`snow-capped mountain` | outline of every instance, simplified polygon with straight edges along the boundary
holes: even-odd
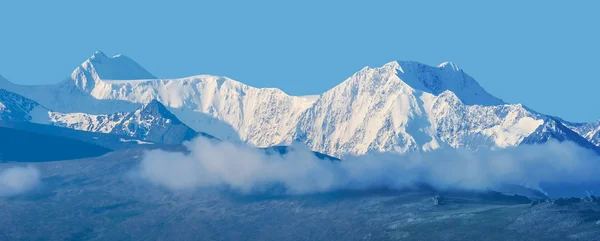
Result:
[[[98,115],[83,113],[66,113],[54,112],[42,106],[36,102],[21,95],[0,88],[0,121],[8,121],[31,122],[43,124],[49,124],[61,127],[66,127],[78,130],[127,136],[136,139],[149,141],[154,143],[171,144],[178,144],[186,140],[191,140],[199,134],[206,137],[215,138],[205,133],[198,133],[183,123],[174,115],[168,111],[166,107],[159,102],[155,100],[143,105],[133,112],[121,112],[112,114]]]
[[[589,123],[579,123],[575,124],[571,123],[565,123],[568,127],[580,135],[588,140],[595,145],[600,147],[600,120],[597,121]]]
[[[339,157],[346,155],[393,151],[399,152],[424,151],[445,147],[486,148],[501,148],[519,145],[526,138],[548,121],[548,117],[531,111],[519,104],[508,104],[486,92],[478,83],[455,64],[447,62],[435,67],[415,62],[394,61],[377,68],[366,67],[330,90],[318,96],[291,96],[278,89],[251,87],[226,77],[203,75],[177,79],[157,79],[132,60],[122,55],[109,57],[98,51],[74,71],[68,79],[55,85],[39,86],[19,86],[6,81],[0,82],[0,86],[24,95],[53,110],[65,113],[87,113],[83,114],[66,114],[52,119],[73,128],[104,132],[118,128],[116,123],[127,115],[119,112],[133,112],[142,104],[157,100],[164,104],[178,119],[196,131],[209,133],[220,139],[241,141],[260,147],[289,144],[296,141],[304,142],[315,151]],[[598,129],[568,126],[592,142],[597,135]],[[127,125],[119,125],[120,130]]]
[[[47,123],[49,110],[34,101],[24,97],[18,94],[8,91],[4,89],[0,89],[0,120],[13,121],[27,121],[39,123]]]
[[[51,110],[65,113],[74,112],[97,114],[106,114],[118,112],[132,111],[139,107],[140,104],[120,101],[98,101],[92,94],[93,91],[107,81],[124,79],[132,80],[149,78],[154,79],[156,78],[131,59],[122,55],[116,55],[112,57],[108,57],[103,53],[98,51],[86,60],[79,66],[66,78],[57,84],[47,85],[36,85],[32,86],[24,85],[19,85],[12,83],[7,80],[0,79],[0,87],[27,97],[39,103],[43,103],[44,106]]]
[[[401,152],[436,149],[446,145],[453,147],[467,147],[476,149],[482,147],[503,147],[516,145],[542,123],[520,105],[506,105],[500,100],[487,93],[471,78],[453,64],[446,63],[437,67],[433,67],[414,62],[391,62],[379,68],[365,68],[334,88],[324,93],[311,108],[304,113],[294,134],[294,139],[305,140],[312,148],[331,155],[360,154],[372,151],[384,152],[391,151]],[[465,101],[476,105],[465,105]]]
[[[100,51],[98,51],[74,70],[70,77],[74,85],[84,91],[92,91],[95,87],[96,84],[102,80],[124,80],[147,79],[156,79],[156,77],[151,74],[141,66],[134,61],[127,57],[122,55],[116,55],[110,58]]]
[[[153,100],[132,112],[125,112],[103,115],[97,115],[82,113],[66,113],[50,112],[51,121],[54,125],[71,128],[79,130],[113,134],[127,136],[156,143],[171,144],[178,144],[184,141],[193,139],[198,133],[183,123],[175,116],[159,101]],[[203,133],[201,135],[210,137],[210,135]]]
[[[555,140],[561,142],[565,141],[569,141],[577,144],[583,147],[594,151],[600,154],[600,148],[583,137],[576,132],[564,125],[560,120],[553,118],[549,118],[543,123],[545,124],[539,126],[533,133],[525,138],[520,144],[537,144],[544,143],[550,140]]]

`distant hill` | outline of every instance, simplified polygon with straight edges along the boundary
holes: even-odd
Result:
[[[108,148],[69,138],[42,134],[4,127],[0,127],[0,162],[39,162],[63,160],[75,159],[100,156],[113,150]]]

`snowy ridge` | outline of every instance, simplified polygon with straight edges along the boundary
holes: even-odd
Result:
[[[151,100],[156,99],[163,103],[186,124],[198,131],[213,133],[220,139],[237,140],[247,141],[261,147],[273,145],[280,143],[283,135],[293,129],[300,114],[312,105],[313,101],[306,98],[290,96],[278,89],[270,88],[261,89],[248,86],[228,78],[205,75],[200,75],[187,78],[164,80],[145,80],[102,82],[90,93],[94,98],[102,100],[120,100],[132,103],[146,103]],[[222,120],[224,124],[214,123]]]
[[[505,103],[500,99],[495,97],[485,91],[473,78],[469,76],[455,64],[450,62],[441,63],[438,67],[434,67],[411,61],[400,61],[386,64],[383,68],[394,68],[398,77],[404,82],[413,88],[419,90],[436,95],[438,95],[447,90],[452,92],[464,103],[468,105],[500,105]]]
[[[369,152],[389,152],[426,151],[444,147],[478,149],[483,148],[503,148],[518,145],[549,119],[545,116],[534,112],[519,104],[508,104],[486,92],[481,86],[454,63],[446,62],[436,67],[408,61],[394,61],[377,68],[366,67],[333,88],[318,96],[291,96],[278,89],[251,87],[226,77],[202,75],[176,79],[158,79],[127,57],[120,55],[110,58],[99,52],[75,69],[69,80],[56,85],[40,86],[20,86],[7,82],[0,82],[0,86],[24,95],[58,112],[51,115],[53,121],[60,125],[78,129],[108,133],[116,130],[140,138],[148,135],[146,128],[167,123],[130,114],[140,112],[139,106],[156,100],[185,125],[199,132],[209,133],[220,139],[245,142],[258,147],[264,147],[303,142],[315,151],[338,157],[363,154]],[[569,127],[591,141],[598,137],[598,127],[581,125]]]
[[[569,123],[565,123],[565,125],[595,145],[600,147],[600,119],[599,121],[588,123],[581,123],[575,124]]]
[[[545,122],[545,123],[537,128],[534,133],[533,133],[523,140],[521,144],[539,144],[548,142],[550,140],[555,140],[560,142],[567,141],[573,142],[577,144],[582,147],[592,150],[600,154],[600,148],[566,126],[558,119],[553,118],[549,117]]]
[[[166,107],[159,102],[154,100],[142,106],[133,112],[126,112],[103,115],[98,115],[83,113],[63,113],[50,111],[36,102],[18,94],[0,89],[0,121],[21,122],[31,122],[43,124],[51,124],[55,126],[68,128],[85,131],[114,134],[118,136],[128,136],[137,139],[150,141],[155,143],[168,144],[179,144],[184,141],[193,139],[198,134],[210,138],[213,136],[203,133],[197,133],[192,129],[184,124],[174,115],[168,111]]]
[[[492,106],[470,105],[465,105],[451,91],[444,91],[441,95],[437,96],[431,112],[434,117],[435,128],[441,140],[455,148],[469,148],[476,149],[480,147],[499,147],[503,148],[518,145],[524,138],[528,136],[537,128],[544,123],[543,116],[538,115],[530,112],[520,104],[508,104]]]
[[[0,89],[0,120],[13,121],[27,121],[39,123],[48,123],[49,121],[48,116],[49,110],[42,106],[36,102],[15,93],[8,91],[4,89]]]
[[[89,94],[98,86],[107,81],[127,79],[157,79],[155,77],[134,61],[123,55],[116,55],[112,57],[108,57],[103,53],[98,51],[86,60],[71,73],[69,77],[57,84],[49,85],[17,85],[7,81],[3,81],[0,77],[0,87],[22,95],[37,102],[54,111],[67,113],[76,112],[96,114],[106,114],[118,112],[127,112],[135,110],[140,104],[129,103],[114,101],[99,101]]]
[[[83,113],[63,113],[53,112],[50,114],[53,124],[57,126],[70,128],[80,130],[113,134],[132,137],[137,139],[150,141],[155,143],[172,144],[178,144],[184,141],[193,139],[197,134],[195,131],[184,124],[171,113],[159,102],[154,100],[149,103],[145,104],[133,112],[125,112],[103,115],[95,115]]]
[[[137,110],[127,115],[123,119],[110,133],[130,136],[138,139],[147,140],[157,143],[172,144],[179,144],[184,141],[193,139],[196,135],[195,131],[183,123],[167,110],[165,106],[161,103],[155,100],[154,100],[144,105]]]
[[[106,133],[110,133],[125,117],[129,113],[123,112],[113,114],[101,115],[96,115],[84,113],[69,113],[51,112],[49,116],[53,125],[62,127],[66,127],[78,130],[94,132]]]

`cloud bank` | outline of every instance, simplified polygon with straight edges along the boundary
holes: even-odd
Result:
[[[392,154],[376,154],[347,158],[339,162],[319,159],[306,147],[299,145],[292,146],[290,151],[284,155],[268,154],[262,150],[227,142],[216,142],[202,138],[198,138],[185,144],[190,153],[169,152],[157,150],[148,151],[139,166],[139,174],[151,183],[174,190],[181,190],[208,187],[226,187],[245,193],[265,191],[274,186],[283,187],[287,194],[303,194],[345,189],[360,189],[381,188],[404,189],[419,184],[426,184],[441,189],[453,188],[476,190],[488,189],[503,184],[516,184],[536,188],[542,182],[566,182],[570,183],[600,181],[600,157],[588,150],[567,142],[551,142],[541,145],[520,146],[501,150],[483,150],[475,152],[467,150],[447,149],[424,153],[414,153],[406,155]]]
[[[11,196],[21,194],[26,192],[30,190],[40,183],[40,173],[35,167],[31,166],[24,167],[13,167],[5,169],[0,171],[0,197],[5,196]]]

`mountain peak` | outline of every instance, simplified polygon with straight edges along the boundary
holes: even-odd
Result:
[[[109,57],[106,54],[99,50],[98,50],[89,58],[92,59],[106,59]]]
[[[166,119],[170,119],[171,120],[175,123],[180,123],[181,121],[173,114],[159,101],[155,99],[154,99],[149,102],[145,104],[140,107],[140,113],[148,114],[154,116],[160,116]]]
[[[445,62],[435,67],[416,62],[400,62],[400,68],[403,70],[397,74],[400,79],[411,87],[431,94],[438,95],[445,91],[452,91],[464,104],[471,105],[482,105],[486,106],[504,104],[502,100],[493,96],[487,92],[471,77],[459,68],[457,64],[449,62]]]
[[[459,71],[461,70],[459,66],[456,64],[452,62],[444,62],[440,64],[439,63],[438,68],[443,69],[447,69],[455,71]]]
[[[425,64],[415,61],[393,61],[385,64],[380,68],[391,69],[396,69],[402,71],[400,72],[408,71],[416,69],[422,69],[427,68],[434,69],[436,68],[442,70],[450,70],[456,72],[462,71],[462,69],[455,63],[446,61],[436,66],[436,67]]]
[[[164,106],[161,102],[156,99],[152,99],[151,101],[144,105],[147,106]]]
[[[554,140],[559,142],[568,141],[573,142],[580,146],[593,151],[600,154],[600,148],[589,141],[577,133],[567,127],[556,118],[548,117],[543,124],[538,127],[534,132],[525,138],[522,142],[522,144],[539,144],[548,142],[550,140]]]
[[[469,105],[482,105],[487,106],[505,104],[502,100],[486,92],[473,78],[468,75],[454,63],[449,62],[445,62],[437,66],[430,66],[419,62],[411,61],[392,61],[378,68],[364,68],[346,80],[344,85],[355,84],[369,86],[368,91],[373,91],[377,89],[396,88],[398,83],[404,83],[413,89],[428,93],[435,95],[439,95],[446,91],[451,91],[460,99],[462,103]]]
[[[72,72],[68,84],[73,83],[76,87],[85,92],[90,92],[96,87],[97,83],[102,81],[119,80],[155,79],[158,79],[133,60],[123,55],[119,54],[112,57],[109,57],[101,51],[96,51],[91,57],[86,60]]]
[[[143,104],[141,108],[139,109],[166,109],[166,108],[161,102],[156,99],[152,99],[150,102]]]
[[[128,135],[135,138],[146,140],[156,143],[171,144],[179,144],[183,141],[190,140],[199,135],[212,139],[217,138],[205,133],[197,133],[191,128],[183,123],[160,102],[155,99],[143,105],[137,110],[125,116],[123,120],[112,129],[111,133]]]
[[[114,55],[113,57],[109,57],[101,51],[96,51],[92,56],[81,64],[74,72],[76,72],[81,69],[89,72],[99,79],[104,80],[125,80],[148,79],[157,79],[157,78],[132,59],[124,55],[120,54]]]
[[[399,69],[400,67],[400,63],[397,61],[391,61],[393,62],[389,62],[383,65],[381,68],[392,69]]]

